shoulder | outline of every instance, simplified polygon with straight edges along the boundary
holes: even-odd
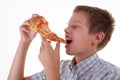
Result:
[[[110,73],[119,74],[120,76],[120,68],[117,66],[109,62],[102,60],[101,59],[101,64],[102,62],[104,66],[108,69]]]
[[[120,79],[120,68],[113,64],[109,62],[102,60],[101,59],[101,63],[102,63],[105,68],[106,66],[106,68],[108,72],[104,77],[103,80],[114,80],[112,79],[116,80]]]

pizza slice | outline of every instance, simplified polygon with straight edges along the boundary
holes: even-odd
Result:
[[[46,19],[42,16],[38,16],[36,17],[32,17],[30,20],[30,28],[37,32],[43,37],[51,41],[58,41],[63,43],[67,43],[66,42],[63,38],[61,38],[55,34],[55,33],[50,30],[48,24],[47,20],[44,20]]]

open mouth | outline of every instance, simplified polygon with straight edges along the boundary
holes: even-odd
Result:
[[[72,40],[71,39],[67,39],[66,42],[66,44],[68,44],[72,43]]]
[[[72,42],[72,40],[70,39],[66,39],[66,46],[64,47],[68,48]]]

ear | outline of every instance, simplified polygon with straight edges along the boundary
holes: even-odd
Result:
[[[101,41],[102,43],[102,39],[103,40],[105,36],[104,32],[100,32],[94,35],[93,45],[98,45]]]

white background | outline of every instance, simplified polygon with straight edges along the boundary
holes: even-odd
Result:
[[[70,17],[71,17],[72,11],[76,5],[86,5],[95,6],[106,9],[114,16],[116,22],[115,23],[115,29],[111,40],[107,46],[102,50],[99,52],[98,52],[100,57],[107,61],[111,62],[111,63],[120,67],[120,8],[119,10],[120,5],[120,1],[118,0],[0,0],[0,80],[7,80],[7,78],[10,68],[13,59],[19,42],[20,36],[19,31],[19,27],[26,19],[30,18],[32,14],[36,13],[41,15],[45,17],[48,20],[49,24],[51,30],[56,33],[60,36],[64,38],[64,28],[67,27],[67,23]],[[31,75],[42,70],[43,68],[41,64],[38,59],[39,50],[41,43],[41,39],[39,35],[37,35],[37,36],[33,41],[29,49],[27,56],[25,68],[25,76]],[[65,52],[64,44],[61,44],[61,59],[69,59],[73,58],[71,56],[67,56]]]

